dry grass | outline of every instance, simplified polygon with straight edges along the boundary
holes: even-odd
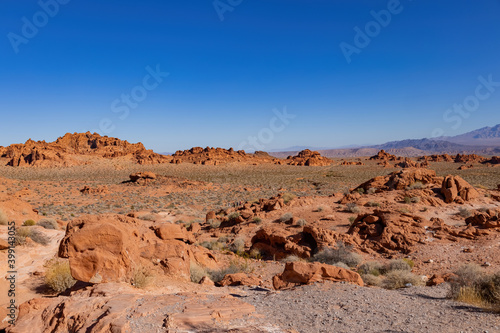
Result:
[[[0,225],[7,225],[8,223],[8,219],[5,213],[0,209]]]
[[[362,260],[362,256],[356,253],[351,251],[351,247],[347,246],[343,242],[338,242],[336,248],[327,248],[315,254],[311,259],[311,261],[315,261],[331,265],[335,265],[339,263],[343,263],[349,267],[355,267],[360,264]]]
[[[71,275],[69,263],[67,260],[58,259],[54,259],[45,264],[46,270],[45,281],[46,285],[56,292],[62,292],[71,287],[77,282]]]
[[[131,282],[130,280],[131,285],[135,287],[140,289],[145,288],[151,283],[154,277],[150,270],[145,267],[141,265],[137,265],[134,269],[132,273]]]

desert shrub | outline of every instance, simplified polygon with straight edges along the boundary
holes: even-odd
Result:
[[[147,221],[156,221],[156,216],[153,214],[147,214],[139,216],[139,219]]]
[[[450,283],[450,296],[455,300],[483,307],[497,312],[500,311],[500,271],[493,274],[486,274],[486,272],[477,265],[473,264],[468,264],[461,267],[455,272],[456,276]]]
[[[5,213],[0,209],[0,225],[7,225],[8,223],[8,219]]]
[[[334,266],[345,269],[350,270],[350,267],[345,264],[346,263],[340,262],[338,262],[332,265]]]
[[[409,286],[411,283],[411,286],[418,286],[424,284],[420,277],[413,274],[409,271],[403,270],[394,270],[385,274],[382,282],[382,286],[387,289],[397,289]]]
[[[221,223],[218,219],[209,219],[207,222],[212,229],[216,229],[216,228],[220,227]]]
[[[24,221],[23,226],[33,226],[37,223],[33,220],[31,219],[27,219],[29,220]]]
[[[383,265],[380,263],[376,261],[369,261],[360,265],[358,269],[358,273],[362,275],[368,275],[379,276],[383,270]]]
[[[405,188],[408,190],[419,189],[421,189],[425,188],[425,186],[422,182],[418,181],[415,182]]]
[[[230,221],[235,220],[239,217],[240,217],[240,213],[238,212],[232,212],[234,213],[230,213],[228,216],[228,220]]]
[[[214,241],[210,242],[208,241],[204,241],[198,245],[206,248],[210,250],[222,250],[225,248],[224,244],[218,241]]]
[[[285,263],[290,262],[304,261],[302,260],[304,259],[302,259],[296,255],[290,255],[286,257],[280,260],[280,261]]]
[[[363,281],[366,285],[375,286],[379,287],[380,286],[382,285],[382,279],[380,276],[376,276],[371,274],[361,274],[361,277]]]
[[[308,222],[304,219],[300,219],[297,221],[297,225],[302,227],[306,225],[307,223]]]
[[[62,292],[71,287],[77,282],[72,276],[70,270],[69,262],[65,260],[59,259],[55,259],[48,262],[45,266],[46,270],[45,279],[45,284],[49,287],[56,292]]]
[[[130,280],[131,285],[137,288],[144,288],[148,286],[153,278],[153,274],[145,267],[141,265],[137,265],[134,269],[132,273],[131,282]]]
[[[327,248],[315,254],[311,259],[311,261],[315,261],[332,265],[336,263],[341,262],[345,264],[350,267],[354,267],[358,265],[362,260],[362,256],[356,253],[350,251],[351,247],[347,246],[341,242],[337,242],[337,248]]]
[[[364,194],[365,192],[364,188],[360,187],[355,190],[360,194]]]
[[[244,252],[245,246],[245,242],[243,238],[236,238],[233,242],[231,246],[232,253],[233,252],[238,254],[242,254]]]
[[[420,201],[420,197],[411,197],[411,203],[419,203]]]
[[[279,219],[280,222],[285,222],[289,221],[293,218],[293,214],[291,213],[286,213],[282,215]]]
[[[403,258],[402,260],[407,263],[410,267],[410,269],[414,269],[413,268],[415,264],[414,261],[408,258]]]
[[[409,196],[405,196],[404,198],[404,202],[407,204],[410,204],[411,202],[411,198]]]
[[[355,204],[357,203],[347,203],[346,205],[346,209],[348,212],[355,213],[359,213],[360,211],[359,207]]]
[[[262,219],[259,217],[254,217],[252,221],[257,224],[261,224],[262,223]]]
[[[399,212],[404,214],[408,214],[410,212],[409,209],[403,207],[403,208],[400,209]]]
[[[196,263],[192,261],[190,263],[190,277],[191,281],[195,283],[199,283],[203,277],[208,275],[205,269]]]
[[[352,225],[356,219],[356,218],[355,216],[351,216],[347,219],[349,220],[349,225]]]
[[[462,266],[454,272],[456,276],[450,283],[450,297],[454,299],[458,299],[461,289],[471,289],[466,291],[469,295],[471,291],[478,291],[479,287],[484,279],[485,275],[484,271],[481,267],[476,264],[467,264]]]
[[[459,215],[464,218],[470,217],[471,215],[471,214],[470,210],[465,207],[460,207],[459,210],[458,216]]]
[[[287,192],[282,195],[282,199],[283,198],[285,204],[287,204],[293,199],[296,197],[294,194]]]
[[[16,242],[16,245],[24,245],[26,242],[26,238],[28,237],[33,241],[42,245],[48,245],[50,241],[48,237],[43,234],[40,230],[34,229],[30,227],[25,227],[17,229],[17,230],[15,238]]]
[[[324,207],[323,206],[319,206],[313,211],[318,212],[320,212],[324,211]]]
[[[388,273],[394,271],[405,271],[409,272],[411,271],[411,267],[410,266],[405,260],[401,259],[390,260],[387,264],[384,265],[382,269],[382,273]]]
[[[256,259],[259,260],[263,258],[263,256],[260,251],[261,250],[256,249],[252,249],[250,252],[250,258]]]
[[[212,281],[216,282],[220,282],[227,274],[244,273],[248,273],[251,270],[248,264],[246,263],[243,264],[235,261],[232,261],[229,266],[218,270],[208,270],[207,272]]]
[[[369,188],[367,192],[368,194],[372,194],[376,193],[376,188]]]
[[[58,225],[55,219],[42,219],[36,224],[46,229],[51,229],[56,230],[58,229]]]
[[[369,202],[366,204],[370,207],[380,207],[380,203],[376,202]]]

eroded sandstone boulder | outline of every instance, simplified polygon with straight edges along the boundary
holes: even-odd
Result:
[[[442,182],[441,192],[445,198],[446,203],[469,201],[479,197],[479,194],[475,188],[466,181],[459,176],[448,175]]]
[[[299,285],[308,284],[324,281],[345,282],[364,286],[363,280],[359,274],[350,270],[330,265],[314,262],[315,263],[299,262],[290,262],[285,265],[284,272],[273,277],[273,285],[276,290],[284,289]]]

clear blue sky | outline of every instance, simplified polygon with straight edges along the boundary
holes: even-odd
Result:
[[[108,135],[135,142],[141,141],[148,147],[161,152],[200,146],[237,147],[250,136],[261,137],[258,142],[266,150],[297,145],[331,147],[355,144],[374,144],[399,139],[429,137],[437,127],[445,135],[455,135],[481,127],[500,123],[500,86],[482,90],[479,105],[469,98],[475,111],[460,115],[453,111],[447,114],[448,122],[442,118],[447,110],[476,94],[479,75],[500,83],[500,0],[401,0],[398,7],[394,1],[362,0],[219,0],[219,14],[211,0],[133,1],[61,0],[53,17],[43,13],[39,2],[32,0],[3,0],[0,5],[0,145],[23,142],[29,138],[51,141],[67,132],[97,131],[102,124]],[[367,25],[372,29],[369,45],[360,44],[348,63],[340,46],[343,42],[355,46],[356,27],[365,32]],[[294,117],[284,128],[274,117],[273,109],[284,110]],[[390,23],[375,24],[371,11],[378,12],[389,9]],[[159,63],[160,71],[169,73],[158,86],[145,67],[154,71]],[[139,100],[127,106],[120,99],[132,91]],[[49,4],[47,12],[55,11],[54,0],[41,0]],[[38,31],[29,30],[32,23]]]

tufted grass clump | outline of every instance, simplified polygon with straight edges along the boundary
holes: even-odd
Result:
[[[220,227],[221,223],[222,222],[217,219],[210,219],[206,222],[209,224],[210,228],[215,229],[219,227]]]
[[[30,219],[29,219],[25,221],[24,220],[23,226],[32,226],[36,225],[36,222],[34,220]]]
[[[235,261],[231,261],[230,265],[226,267],[216,270],[207,270],[208,275],[212,281],[216,283],[221,281],[227,274],[244,273],[248,273],[252,270],[250,266],[247,262],[243,263]]]
[[[409,271],[403,270],[394,270],[385,274],[382,282],[382,286],[386,289],[398,289],[403,288],[409,286],[419,286],[423,285],[423,281],[419,276],[415,275]]]
[[[356,213],[356,214],[360,212],[360,210],[356,203],[347,203],[346,205],[346,209],[347,211],[352,213]]]
[[[46,218],[41,220],[36,224],[46,229],[58,230],[58,225],[56,221],[57,220]]]
[[[49,244],[50,241],[48,237],[43,234],[40,230],[34,229],[31,227],[23,227],[16,230],[16,234],[15,239],[16,245],[22,245],[26,244],[26,238],[29,238],[28,237],[33,241],[44,246]]]
[[[465,207],[460,207],[459,210],[458,215],[459,215],[464,218],[470,217],[472,214],[470,210]]]
[[[69,264],[69,261],[60,259],[54,259],[47,262],[45,266],[46,270],[45,279],[45,283],[49,288],[58,293],[62,292],[71,287],[76,283],[76,280],[72,277]]]
[[[195,283],[199,283],[204,276],[208,276],[208,274],[206,270],[195,262],[191,260],[190,265],[190,276],[191,282]]]
[[[282,215],[279,219],[280,222],[286,222],[290,221],[293,217],[293,214],[291,213],[286,213]]]
[[[358,269],[358,273],[362,275],[368,275],[379,276],[382,274],[383,270],[383,266],[380,262],[374,261],[369,261],[360,265]]]
[[[338,242],[336,248],[327,248],[315,254],[311,259],[311,261],[315,261],[331,265],[335,265],[335,264],[340,262],[345,264],[349,267],[355,267],[360,264],[362,260],[362,256],[356,253],[351,251],[353,249],[349,246],[347,246],[342,242]]]
[[[137,265],[134,269],[132,273],[131,282],[130,280],[131,285],[135,287],[136,288],[142,289],[148,286],[151,282],[154,276],[153,275],[150,271],[150,270],[145,267],[141,265]]]

